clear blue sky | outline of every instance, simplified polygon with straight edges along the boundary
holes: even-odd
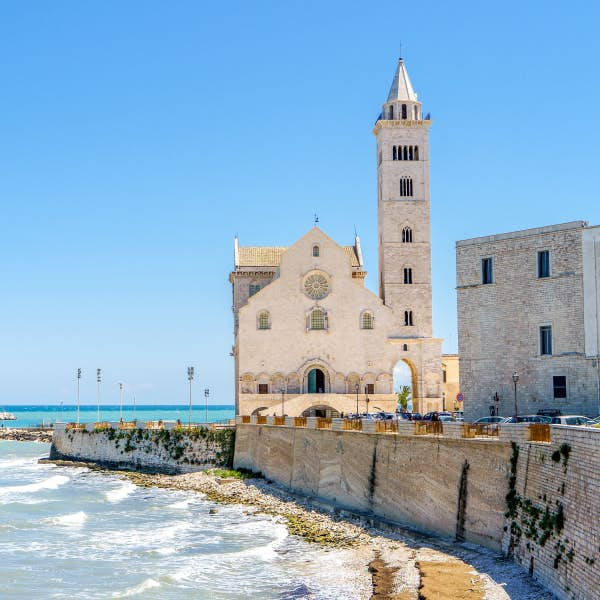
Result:
[[[0,8],[0,252],[0,404],[73,402],[75,368],[83,368],[82,402],[95,402],[95,368],[104,368],[105,402],[118,402],[117,381],[126,381],[128,399],[135,390],[138,402],[186,402],[186,365],[195,364],[199,391],[209,385],[215,403],[233,402],[231,290],[227,278],[232,266],[233,235],[238,232],[242,244],[290,245],[310,227],[316,210],[323,229],[341,244],[351,244],[355,223],[361,237],[371,290],[377,288],[375,142],[370,130],[389,89],[401,43],[414,88],[434,120],[431,132],[432,219],[435,335],[446,338],[445,351],[456,350],[454,241],[469,237],[578,219],[599,223],[599,10],[594,2],[411,3],[322,2],[73,2],[3,2]]]

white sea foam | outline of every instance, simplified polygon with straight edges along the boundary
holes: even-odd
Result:
[[[63,475],[56,475],[47,479],[34,483],[17,486],[0,487],[0,493],[13,492],[21,493],[36,492],[43,490],[49,490],[56,489],[71,479]]]
[[[178,510],[183,509],[188,509],[190,504],[193,501],[190,499],[186,499],[188,500],[183,500],[169,505],[165,508]]]
[[[129,588],[122,592],[114,592],[112,596],[116,598],[125,597],[129,597],[137,595],[142,593],[150,589],[160,587],[161,584],[157,581],[151,578],[148,578],[138,585],[133,587]]]
[[[164,548],[159,548],[153,551],[163,556],[166,556],[174,554],[177,552],[176,548],[172,547],[162,547]]]
[[[108,502],[116,503],[124,499],[132,493],[136,488],[135,484],[129,482],[125,482],[121,487],[105,492],[105,496]]]
[[[81,526],[87,520],[87,516],[85,512],[79,510],[79,512],[56,517],[51,517],[45,520],[52,522],[57,525],[66,526]]]

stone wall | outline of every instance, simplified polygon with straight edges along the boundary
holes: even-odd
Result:
[[[263,474],[298,493],[316,497],[349,510],[371,514],[433,534],[462,538],[506,553],[561,600],[586,600],[600,597],[597,586],[600,579],[600,525],[597,516],[600,511],[600,430],[581,427],[551,426],[551,443],[529,441],[529,427],[521,424],[502,425],[498,439],[461,439],[461,424],[444,423],[443,436],[415,436],[411,422],[399,422],[399,433],[373,433],[374,423],[365,422],[368,432],[340,431],[341,420],[333,420],[332,429],[315,429],[317,419],[307,419],[307,428],[293,427],[289,418],[285,427],[238,424],[234,464]]]
[[[503,549],[545,586],[562,599],[586,600],[600,597],[600,524],[597,518],[600,508],[600,431],[586,428],[561,426],[552,428],[552,442],[548,444],[521,442],[516,445],[513,452],[514,478],[510,487],[511,493]]]
[[[119,430],[116,422],[112,428],[97,430],[92,423],[82,430],[67,430],[64,425],[58,425],[54,432],[50,455],[50,459],[58,459],[91,462],[114,468],[132,468],[175,473],[197,471],[212,467],[231,467],[235,436],[235,429],[223,429],[211,430],[204,428],[197,428],[190,431],[173,428],[160,430],[135,429]]]
[[[366,512],[428,532],[452,537],[457,534],[457,521],[460,534],[467,540],[500,550],[502,539],[511,447],[509,442],[481,440],[468,440],[341,431],[247,425],[238,425],[234,466],[257,471],[297,492],[321,498],[353,511]],[[466,477],[466,496],[460,493],[462,477]]]

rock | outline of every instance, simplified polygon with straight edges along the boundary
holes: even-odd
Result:
[[[218,513],[217,509],[215,508],[210,508],[209,510],[209,514],[212,515],[214,515]]]

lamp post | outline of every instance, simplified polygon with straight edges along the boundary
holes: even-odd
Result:
[[[119,382],[119,395],[120,401],[119,399],[120,411],[120,419],[121,423],[123,421],[122,404],[123,387],[123,383],[121,382]]]
[[[367,416],[368,418],[369,410],[369,401],[368,392],[368,388],[369,387],[365,386],[365,392],[366,400],[365,398],[366,404],[366,410]]]
[[[514,384],[514,402],[515,422],[518,415],[517,393],[517,384],[519,380],[519,375],[517,371],[513,371],[512,379]]]
[[[79,425],[80,421],[80,383],[82,371],[80,367],[77,370],[77,422]]]
[[[100,412],[101,392],[101,383],[102,379],[101,376],[101,370],[99,367],[97,370],[97,421],[100,422]]]
[[[188,366],[187,371],[187,376],[189,384],[189,428],[191,428],[192,422],[192,382],[194,378],[194,366]]]
[[[207,424],[208,422],[208,401],[210,393],[210,392],[209,388],[205,388],[204,392],[205,400],[205,420]]]
[[[283,386],[280,391],[281,391],[281,411],[283,417],[285,415],[284,408],[284,401],[285,389]]]
[[[356,400],[356,415],[358,419],[359,413],[359,384],[356,384],[355,386]]]

